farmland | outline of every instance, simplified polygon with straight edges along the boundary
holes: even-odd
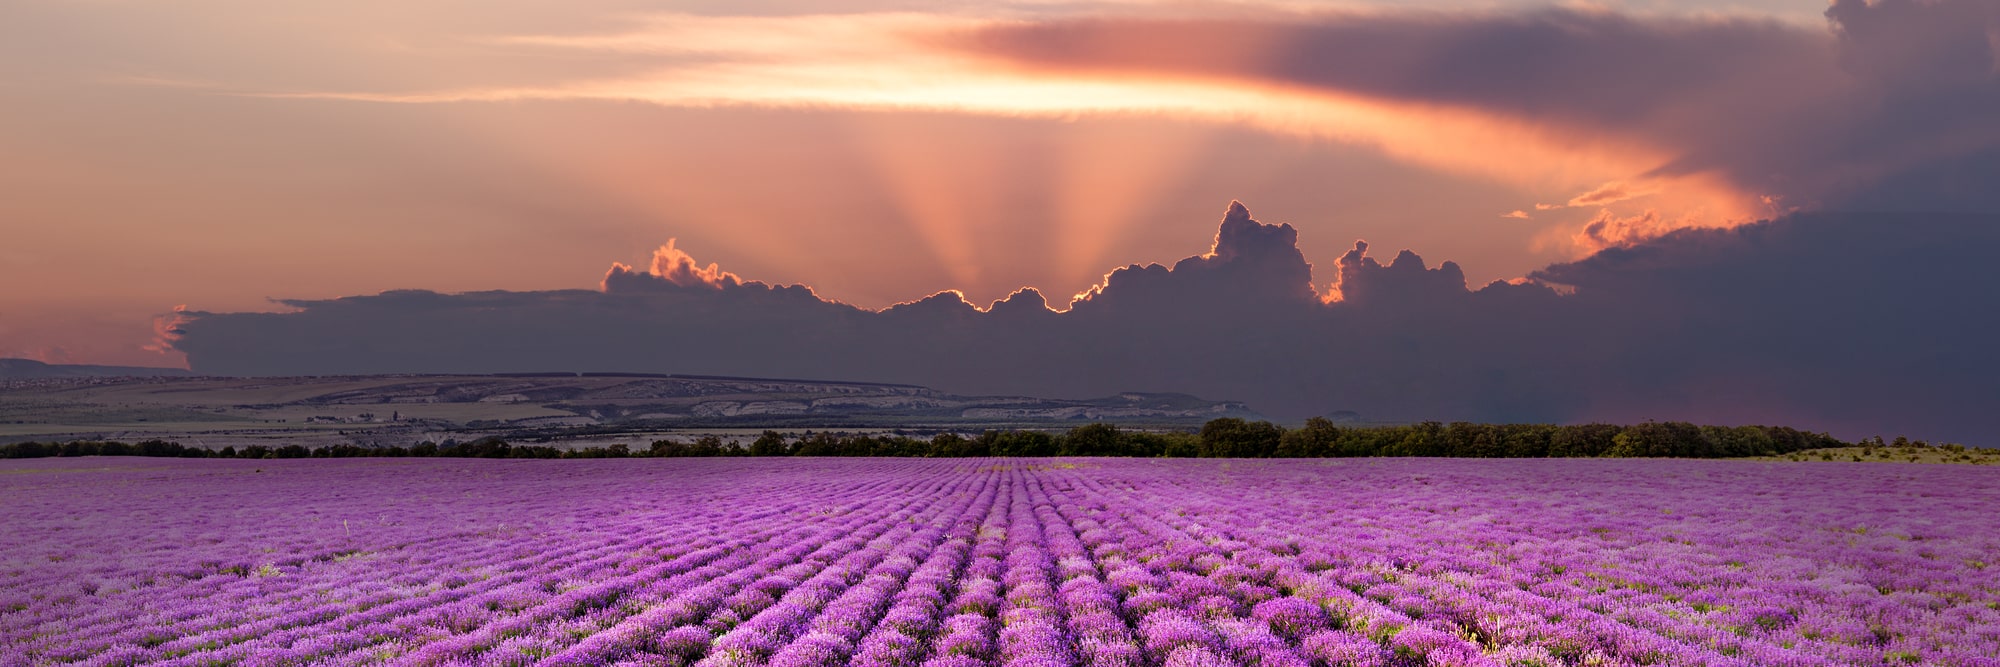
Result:
[[[514,664],[986,666],[1625,665],[1991,665],[2000,648],[2000,540],[1991,513],[2000,503],[2000,470],[1971,466],[1664,460],[647,459],[530,461],[413,459],[197,460],[83,457],[0,463],[0,493],[9,499],[0,551],[0,664]]]
[[[715,435],[730,441],[754,439],[765,428],[868,430],[907,428],[977,431],[986,427],[1070,427],[1080,422],[1115,421],[1129,425],[1186,428],[1220,416],[1256,417],[1247,405],[1176,394],[1126,393],[1086,400],[1004,396],[959,396],[919,386],[875,383],[638,374],[389,375],[274,378],[174,377],[7,377],[0,364],[0,442],[164,439],[208,449],[253,447],[408,446],[421,442],[503,437],[565,448],[598,447],[621,444],[640,450],[661,437]]]

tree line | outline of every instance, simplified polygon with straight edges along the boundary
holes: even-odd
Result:
[[[1633,457],[1722,458],[1781,455],[1807,450],[1851,445],[1829,435],[1773,426],[1705,426],[1682,422],[1649,422],[1628,425],[1590,424],[1571,425],[1450,423],[1429,422],[1384,426],[1345,426],[1317,417],[1296,428],[1237,418],[1218,418],[1191,432],[1129,431],[1110,424],[1094,423],[1059,432],[1028,430],[989,430],[974,436],[943,432],[927,439],[899,434],[806,433],[795,437],[769,430],[745,445],[710,435],[688,440],[662,439],[641,450],[621,445],[576,449],[529,444],[512,444],[499,437],[400,446],[366,447],[357,445],[199,448],[156,439],[133,444],[112,441],[28,442],[0,446],[0,458],[127,456],[266,459],[378,457],[577,458],[772,456],[1007,457],[1079,456],[1199,458],[1461,457],[1476,458]]]

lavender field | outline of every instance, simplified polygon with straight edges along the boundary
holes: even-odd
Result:
[[[0,496],[6,499],[0,558],[0,665],[85,664],[886,666],[1723,665],[2000,665],[2000,470],[1971,466],[1615,460],[1136,460],[714,459],[534,461],[353,459],[268,461],[89,458],[0,463]]]

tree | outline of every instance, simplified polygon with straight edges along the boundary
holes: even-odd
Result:
[[[1619,426],[1607,424],[1582,424],[1559,426],[1552,435],[1547,455],[1554,457],[1596,457],[1606,455],[1614,445],[1614,439],[1622,431]]]
[[[1119,429],[1114,425],[1102,423],[1094,423],[1072,429],[1062,439],[1058,451],[1061,456],[1116,456],[1124,453],[1123,436]]]
[[[1273,455],[1284,458],[1314,458],[1340,455],[1338,448],[1343,435],[1343,430],[1325,417],[1314,417],[1307,420],[1302,428],[1284,432]]]
[[[1443,425],[1435,421],[1425,421],[1407,428],[1400,442],[1396,443],[1392,451],[1381,452],[1386,455],[1397,456],[1431,457],[1444,455],[1446,446]]]
[[[925,455],[931,457],[982,457],[986,455],[984,450],[975,450],[976,440],[969,440],[955,433],[938,433],[930,440],[925,449]]]
[[[1278,450],[1283,434],[1283,430],[1267,421],[1248,422],[1240,418],[1218,418],[1205,423],[1199,434],[1200,456],[1210,458],[1241,458],[1268,457]]]
[[[989,451],[991,456],[1030,457],[1054,456],[1057,451],[1055,438],[1047,433],[1036,431],[988,431],[982,435],[982,440],[989,440]]]
[[[50,449],[38,442],[30,441],[9,446],[6,458],[39,458],[52,455]]]
[[[750,456],[787,456],[791,454],[791,449],[783,435],[773,430],[766,430],[750,445],[749,452]]]

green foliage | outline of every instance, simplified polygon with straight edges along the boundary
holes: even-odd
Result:
[[[1058,450],[1056,437],[1044,432],[1011,430],[1007,431],[988,430],[980,436],[980,440],[986,442],[989,456],[1002,457],[1042,457],[1055,455]]]
[[[1344,427],[1322,418],[1309,419],[1301,428],[1289,429],[1264,421],[1222,418],[1209,421],[1196,433],[1127,431],[1110,424],[1089,423],[1062,433],[1028,430],[989,430],[972,437],[944,432],[925,440],[903,435],[808,432],[794,438],[768,429],[746,447],[709,434],[688,442],[668,438],[634,452],[623,445],[563,450],[545,445],[517,445],[493,436],[465,442],[420,443],[409,448],[336,445],[309,449],[302,446],[226,448],[216,452],[156,439],[129,445],[116,441],[28,442],[0,446],[0,458],[102,456],[204,457],[253,459],[379,457],[582,458],[758,456],[991,457],[1103,456],[1194,458],[1308,458],[1396,456],[1510,458],[1577,457],[1655,457],[1718,458],[1786,455],[1848,445],[1827,435],[1769,426],[1702,426],[1681,422],[1647,422],[1633,425],[1585,424],[1572,425],[1451,423],[1425,422],[1407,425]],[[1930,449],[1959,455],[1965,448],[1897,438],[1893,446],[1875,437],[1862,445],[1908,452]]]
[[[1249,422],[1239,418],[1218,418],[1208,422],[1200,429],[1198,455],[1202,458],[1251,458],[1272,456],[1282,443],[1283,429],[1267,421]]]
[[[790,448],[782,434],[771,430],[765,430],[758,439],[754,441],[750,447],[749,454],[753,456],[785,456],[791,453]]]
[[[1070,430],[1060,441],[1059,456],[1117,456],[1123,449],[1123,434],[1115,425],[1101,423],[1093,423]]]

